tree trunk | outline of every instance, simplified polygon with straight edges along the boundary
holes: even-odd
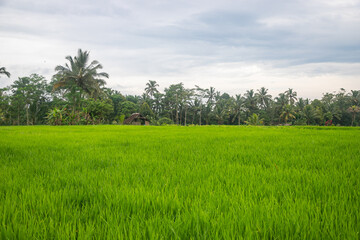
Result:
[[[39,111],[38,108],[38,103],[36,103],[36,107],[35,111],[34,122],[35,126],[37,123],[37,116]]]
[[[240,125],[240,114],[238,117],[238,125]]]
[[[201,127],[201,109],[200,112],[199,124]]]
[[[75,97],[76,98],[74,94],[73,99],[73,107],[72,111],[73,115],[75,113],[76,103]]]
[[[20,125],[20,107],[18,107],[18,125]]]
[[[27,121],[27,125],[29,125],[29,119],[28,106],[26,106],[26,115]]]
[[[178,109],[176,109],[176,123],[178,126],[179,122],[178,113]]]
[[[185,112],[184,123],[185,127],[187,123],[186,121],[187,113],[187,109],[185,107]]]
[[[177,95],[176,93],[176,95],[176,124],[178,125],[179,124],[178,117],[178,105],[177,98],[178,100]]]

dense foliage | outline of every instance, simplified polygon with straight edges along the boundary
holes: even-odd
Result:
[[[54,128],[49,126],[17,127],[0,127],[0,239],[310,239],[359,239],[360,179],[359,163],[360,149],[360,128],[290,127],[201,126],[187,127],[171,126],[159,127],[104,126],[63,126]]]
[[[251,89],[242,94],[238,94],[234,96],[216,91],[214,87],[204,88],[197,86],[190,89],[184,87],[183,83],[173,84],[165,88],[163,93],[158,90],[159,85],[153,80],[149,80],[141,96],[123,95],[118,91],[106,87],[106,83],[104,79],[109,77],[107,73],[97,71],[103,68],[97,61],[92,61],[89,65],[89,53],[79,50],[77,57],[66,57],[69,63],[55,68],[56,72],[49,83],[43,76],[35,74],[25,77],[21,77],[8,87],[0,89],[0,125],[72,124],[122,123],[123,119],[136,112],[148,117],[154,125],[164,122],[183,125],[194,124],[200,125],[221,124],[231,125],[250,124],[257,118],[257,125],[261,124],[270,125],[340,125],[347,126],[360,125],[360,90],[352,90],[348,93],[343,89],[337,92],[323,94],[322,98],[311,100],[298,97],[296,92],[291,88],[275,97],[271,96],[265,87],[255,90]],[[3,66],[0,70],[0,74],[11,76]],[[64,114],[53,114],[60,111],[65,111]],[[61,115],[61,120],[55,117]]]

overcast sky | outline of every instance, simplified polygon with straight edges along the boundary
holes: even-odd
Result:
[[[269,88],[271,94],[275,95],[293,87],[301,97],[320,98],[324,92],[338,91],[342,87],[348,90],[360,89],[360,0],[235,0],[212,1],[208,0],[180,0],[176,1],[154,0],[134,0],[128,1],[106,0],[42,0],[0,0],[0,66],[4,66],[12,75],[10,80],[1,76],[0,87],[6,86],[19,77],[36,73],[44,75],[49,81],[54,72],[55,65],[64,65],[66,55],[75,56],[78,48],[90,51],[90,58],[98,60],[104,66],[103,70],[109,74],[108,86],[118,90],[125,94],[141,94],[148,80],[156,80],[160,85],[161,90],[171,84],[182,82],[189,88],[199,85],[204,88],[212,86],[218,90],[232,94],[244,93],[247,89]]]

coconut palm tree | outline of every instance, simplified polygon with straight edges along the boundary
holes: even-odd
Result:
[[[218,124],[218,125],[222,125],[223,124],[226,117],[228,116],[229,112],[227,108],[222,106],[217,106],[214,108],[213,115],[216,120]]]
[[[359,105],[360,103],[360,90],[351,90],[350,97],[352,104],[357,105]]]
[[[214,87],[210,87],[210,88],[205,90],[206,93],[204,97],[208,99],[207,102],[208,105],[212,106],[214,102],[214,100],[216,96],[216,92]]]
[[[94,60],[89,65],[89,52],[79,49],[77,54],[74,58],[70,56],[65,57],[70,62],[65,64],[65,66],[58,65],[55,69],[56,73],[54,76],[57,80],[52,88],[56,89],[60,87],[63,87],[71,91],[76,91],[76,88],[88,95],[90,97],[97,98],[100,94],[102,92],[101,87],[107,84],[103,78],[107,78],[110,76],[104,72],[98,72],[98,70],[102,69],[102,65],[98,61]]]
[[[303,110],[308,103],[306,102],[304,98],[299,98],[297,103],[296,104],[297,109],[299,109],[300,111],[304,111]]]
[[[284,121],[286,125],[288,123],[286,122],[290,119],[294,119],[296,118],[294,114],[295,114],[293,110],[291,105],[287,104],[283,109],[283,111],[280,116]]]
[[[159,92],[156,87],[159,87],[159,83],[158,85],[157,82],[153,80],[149,80],[148,84],[147,82],[146,85],[145,92],[148,96],[153,97],[155,93],[158,93]]]
[[[184,112],[184,124],[186,127],[187,123],[187,117],[188,111],[191,106],[192,100],[192,98],[194,94],[194,89],[184,89],[181,94],[182,95],[181,98],[182,99],[181,103],[181,107]]]
[[[306,105],[303,110],[302,112],[304,117],[306,120],[307,125],[309,125],[312,120],[314,119],[314,114],[315,116],[313,108],[311,105]]]
[[[247,90],[245,94],[246,102],[247,108],[251,111],[252,111],[256,110],[257,106],[257,103],[254,91],[252,88],[251,90]]]
[[[275,97],[276,104],[282,109],[287,103],[288,101],[285,94],[283,93],[281,93],[277,96],[279,97]]]
[[[285,93],[288,98],[290,105],[294,105],[295,101],[296,99],[297,101],[297,92],[296,92],[292,90],[294,89],[290,88],[286,91],[285,92]]]
[[[191,107],[193,114],[192,124],[193,122],[194,124],[195,118],[198,114],[199,116],[199,123],[197,124],[201,125],[202,117],[202,111],[204,108],[201,98],[197,97],[195,97],[193,102],[191,102]]]
[[[352,127],[355,120],[356,114],[360,112],[360,107],[354,105],[352,106],[347,109],[348,112],[352,114],[352,120],[351,125]]]
[[[245,101],[244,97],[241,96],[241,94],[237,95],[236,95],[234,100],[233,102],[234,116],[232,120],[233,123],[237,117],[238,120],[238,125],[240,125],[240,123],[241,113],[246,110],[245,105]]]
[[[163,105],[163,97],[164,95],[162,93],[158,92],[156,93],[154,93],[153,98],[154,96],[153,103],[153,112],[158,115],[161,111],[163,111],[164,106]]]
[[[245,121],[246,124],[251,125],[263,125],[263,119],[260,119],[258,115],[254,113],[247,119],[249,120]]]
[[[7,72],[5,67],[0,67],[0,76],[2,74],[7,76],[9,79],[11,74],[8,72]]]
[[[268,93],[268,89],[267,89],[264,87],[261,88],[256,91],[258,91],[255,95],[256,98],[260,106],[265,110],[266,110],[268,106],[272,96],[269,94]]]

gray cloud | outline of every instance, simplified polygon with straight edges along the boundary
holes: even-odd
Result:
[[[10,0],[0,2],[0,40],[3,46],[0,50],[0,64],[6,66],[14,77],[27,75],[33,72],[41,73],[50,78],[55,66],[64,63],[66,55],[74,55],[78,47],[91,51],[91,57],[100,61],[111,76],[108,83],[126,93],[140,93],[148,79],[155,79],[164,84],[182,81],[188,84],[211,84],[225,91],[233,91],[235,83],[246,86],[264,84],[269,82],[263,79],[272,79],[286,88],[293,84],[301,88],[297,81],[303,81],[293,75],[319,78],[315,81],[326,81],[321,77],[327,72],[333,80],[347,78],[347,86],[359,87],[359,72],[351,69],[360,62],[360,0],[308,1],[295,1],[275,0],[270,2],[263,0],[252,1],[248,0],[212,2],[201,0],[196,1],[184,0],[173,2],[162,0],[148,1],[138,0],[125,2],[112,0],[98,1],[80,0],[75,2],[50,0],[42,1]],[[0,87],[10,82],[1,78]],[[336,71],[332,71],[331,63],[336,64]],[[317,89],[319,95],[323,89]],[[309,70],[309,65],[316,66]]]

